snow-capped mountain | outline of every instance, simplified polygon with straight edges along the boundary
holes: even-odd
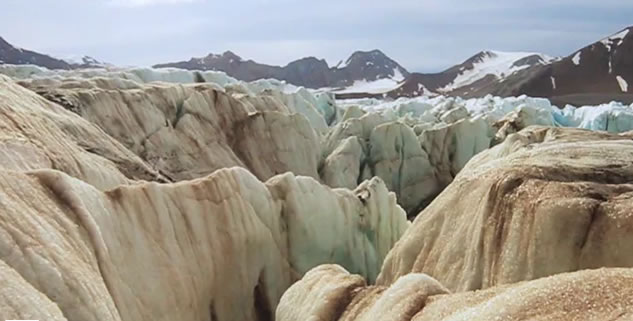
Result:
[[[460,64],[440,73],[430,74],[413,73],[396,89],[387,94],[391,97],[430,95],[438,94],[467,97],[480,97],[490,94],[504,97],[525,95],[548,98],[558,105],[572,104],[577,105],[593,105],[614,101],[633,102],[633,89],[628,85],[633,84],[633,27],[628,27],[578,50],[563,58],[553,58],[545,55],[530,53],[514,53],[494,51],[483,51]]]
[[[335,70],[346,73],[347,82],[345,85],[351,85],[349,79],[354,83],[358,81],[365,82],[371,82],[383,79],[390,79],[398,82],[403,80],[410,73],[396,62],[388,57],[379,50],[366,51],[358,51],[354,53],[342,64],[335,67]]]
[[[628,101],[633,100],[633,89],[628,85],[633,84],[633,27],[629,27],[574,52],[563,59],[530,71],[528,75],[519,75],[523,79],[509,79],[508,81],[519,85],[505,87],[513,89],[507,94],[515,94],[520,93],[540,97],[549,97],[552,101],[576,104],[593,104],[604,103],[614,100]]]
[[[345,62],[341,62],[336,66],[330,67],[325,60],[312,57],[307,57],[294,61],[283,67],[261,64],[251,60],[245,60],[239,56],[229,51],[222,54],[211,54],[205,57],[192,59],[185,61],[154,65],[155,68],[173,67],[191,70],[209,70],[222,71],[240,80],[249,81],[270,78],[286,81],[291,84],[312,88],[335,88],[340,89],[381,80],[388,79],[391,83],[403,80],[410,72],[379,50],[370,51],[356,51]],[[395,87],[390,86],[384,89],[387,91]]]
[[[72,56],[61,58],[55,57],[16,47],[0,37],[0,64],[31,65],[35,65],[49,69],[63,69],[67,70],[71,69],[94,68],[101,68],[112,67],[113,65],[107,63],[101,62],[94,58],[87,56]]]
[[[534,53],[516,52],[484,51],[475,56],[471,63],[466,66],[460,66],[460,72],[452,82],[441,88],[436,89],[438,92],[443,93],[450,92],[473,84],[486,77],[493,76],[498,80],[502,80],[518,71],[540,64],[547,64],[555,59],[545,55]]]
[[[546,55],[536,53],[522,52],[482,51],[473,56],[462,63],[439,73],[414,73],[399,87],[390,93],[390,96],[417,96],[425,94],[438,94],[462,96],[466,96],[470,93],[476,93],[492,83],[500,82],[518,72],[539,65],[544,65],[556,60]]]
[[[88,56],[68,56],[61,59],[70,65],[75,69],[84,68],[100,68],[113,67],[113,65],[108,63],[102,62],[92,57]]]
[[[461,63],[438,73],[410,73],[402,66],[379,50],[354,52],[349,58],[331,67],[325,60],[308,57],[291,62],[285,66],[268,65],[245,59],[230,51],[185,61],[155,65],[154,68],[171,67],[192,70],[221,71],[239,80],[250,81],[261,79],[277,79],[293,85],[334,92],[338,98],[389,97],[393,98],[438,95],[470,97],[482,97],[489,94],[503,97],[525,95],[548,98],[558,105],[572,104],[577,105],[595,105],[612,101],[633,102],[633,26],[619,31],[571,53],[568,57],[554,58],[543,54],[527,52],[482,51]],[[31,64],[53,69],[107,68],[112,66],[87,56],[60,59],[16,47],[0,37],[0,64]]]
[[[50,69],[69,69],[73,68],[69,64],[62,60],[57,59],[50,56],[13,46],[1,37],[0,38],[0,64],[31,64],[41,66]]]

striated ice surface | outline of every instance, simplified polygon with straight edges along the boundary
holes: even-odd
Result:
[[[72,70],[51,70],[41,67],[29,65],[0,65],[0,73],[19,79],[33,79],[30,81],[53,81],[72,78],[80,79],[105,78],[120,79],[119,87],[124,88],[134,88],[134,83],[166,82],[171,83],[188,83],[203,82],[216,84],[222,88],[230,88],[248,95],[256,95],[265,94],[274,96],[305,116],[316,129],[322,131],[335,124],[340,113],[339,108],[344,110],[354,105],[368,112],[376,111],[391,119],[395,120],[402,117],[417,122],[426,123],[432,127],[442,126],[466,118],[483,118],[490,124],[495,123],[511,112],[520,111],[527,125],[533,124],[564,127],[572,127],[613,132],[633,131],[633,105],[627,105],[617,102],[595,106],[566,106],[562,108],[552,105],[548,99],[523,96],[502,98],[489,95],[481,98],[466,99],[442,96],[406,98],[389,101],[372,98],[354,99],[335,101],[332,93],[312,90],[292,85],[280,80],[266,79],[249,82],[240,81],[221,72],[213,71],[192,71],[174,68],[103,68]]]

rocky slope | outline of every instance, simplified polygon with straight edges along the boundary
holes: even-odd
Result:
[[[76,57],[72,57],[61,59],[42,54],[32,51],[13,46],[4,39],[0,37],[0,65],[4,64],[23,65],[33,65],[55,70],[83,69],[88,68],[102,68],[113,67],[111,64],[105,63],[88,56]]]
[[[393,97],[443,94],[451,96],[472,97],[479,97],[491,93],[481,89],[495,85],[511,75],[523,70],[548,64],[555,59],[545,55],[534,53],[490,51],[482,51],[463,62],[439,73],[413,73],[397,88],[387,94]]]
[[[72,68],[70,64],[62,60],[32,51],[15,47],[2,38],[0,36],[0,64],[15,64],[20,65],[29,64],[36,65],[51,69],[70,69]]]
[[[519,81],[512,79],[508,79],[508,83],[513,82],[517,84],[510,94],[520,93],[533,96],[550,97],[557,101],[567,101],[572,102],[589,100],[586,103],[606,102],[607,97],[614,95],[624,101],[633,102],[633,94],[629,90],[629,84],[633,82],[633,27],[629,27],[612,35],[583,48],[556,62],[530,72],[530,77]]]
[[[282,80],[294,85],[310,88],[322,88],[327,87],[331,88],[352,86],[357,81],[369,82],[381,79],[390,79],[401,80],[409,74],[407,70],[378,50],[354,52],[346,61],[332,67],[328,66],[326,61],[311,57],[304,58],[294,61],[283,67],[262,64],[249,60],[245,60],[230,51],[225,52],[221,55],[211,54],[202,58],[193,58],[187,61],[159,64],[153,68],[160,68],[171,67],[190,70],[205,70],[221,71],[239,80],[250,81],[261,79],[273,79]]]
[[[629,27],[574,52],[566,57],[554,58],[538,53],[522,52],[482,51],[463,62],[439,73],[409,73],[406,69],[379,50],[354,52],[347,60],[339,62],[336,66],[328,66],[327,62],[313,57],[307,57],[291,62],[285,66],[267,65],[244,59],[230,51],[185,61],[157,64],[155,68],[175,68],[197,71],[221,71],[238,80],[249,82],[264,79],[275,79],[306,88],[326,90],[336,94],[336,98],[347,99],[370,97],[379,98],[392,98],[442,95],[467,98],[482,97],[488,94],[505,97],[524,95],[549,98],[554,104],[562,107],[569,103],[576,106],[604,104],[614,101],[633,103],[633,94],[628,89],[633,80],[633,61],[630,57],[633,49],[633,27]],[[0,38],[0,64],[29,64],[54,69],[113,68],[88,56],[69,62],[15,47]]]
[[[472,57],[463,63],[440,73],[430,74],[413,73],[398,87],[387,94],[392,97],[407,97],[438,94],[466,97],[479,97],[489,94],[506,97],[511,96],[528,95],[534,97],[548,97],[557,105],[573,104],[577,106],[607,103],[613,100],[629,103],[633,102],[633,95],[629,91],[629,83],[633,82],[633,62],[631,54],[633,47],[633,27],[629,27],[574,52],[567,57],[556,59],[537,54],[484,51]]]

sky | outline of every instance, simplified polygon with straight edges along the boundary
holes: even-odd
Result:
[[[230,50],[244,58],[267,64],[284,65],[293,60],[308,56],[326,59],[330,66],[346,59],[353,51],[379,49],[411,71],[430,72],[440,71],[461,62],[481,50],[538,52],[554,56],[566,56],[578,49],[633,24],[633,1],[624,0],[315,0],[16,0],[2,0],[0,15],[0,36],[16,46],[56,56],[87,55],[118,65],[148,66],[159,63],[178,61]]]

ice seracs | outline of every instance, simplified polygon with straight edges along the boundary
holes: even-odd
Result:
[[[220,72],[141,68],[122,68],[56,72],[32,66],[1,66],[0,71],[17,79],[0,78],[0,167],[0,255],[0,309],[2,317],[65,320],[213,320],[242,321],[331,319],[333,315],[342,320],[482,320],[570,315],[606,319],[632,306],[631,270],[613,268],[559,275],[583,268],[630,266],[631,233],[631,133],[613,134],[633,129],[633,108],[619,103],[559,109],[544,98],[486,96],[475,100],[440,96],[388,101],[376,99],[334,100],[333,95],[273,80],[239,81]],[[411,226],[406,216],[417,217]]]
[[[99,78],[50,81],[49,93],[59,93],[45,98],[2,75],[0,79],[0,190],[0,250],[0,272],[0,316],[10,319],[113,321],[132,320],[271,320],[282,292],[312,267],[325,263],[336,263],[373,281],[377,277],[383,258],[409,225],[404,211],[396,204],[396,197],[379,177],[355,184],[354,190],[328,188],[315,177],[295,176],[282,165],[298,151],[291,141],[311,140],[308,155],[315,157],[309,168],[316,176],[319,144],[307,119],[270,96],[245,96],[238,92],[233,98],[213,84],[137,84],[135,89],[115,88],[119,81]],[[230,165],[241,161],[230,157],[224,138],[233,120],[245,136],[237,140],[243,161],[252,165],[252,171]],[[176,182],[159,172],[178,163],[185,165],[181,174],[195,179]],[[209,157],[228,167],[209,173],[209,164],[191,162]],[[271,179],[259,180],[252,172],[263,173]],[[250,138],[260,141],[256,151]],[[265,148],[264,141],[277,146]],[[41,90],[47,79],[40,79]]]
[[[470,158],[511,134],[530,125],[577,127],[618,132],[632,129],[632,109],[617,103],[596,107],[565,107],[562,111],[547,100],[527,97],[503,98],[488,96],[477,99],[465,99],[440,96],[387,101],[376,99],[344,100],[335,101],[330,93],[313,91],[274,80],[260,80],[250,83],[238,81],[220,72],[200,72],[172,69],[131,69],[52,72],[37,68],[2,66],[0,70],[15,75],[33,78],[21,80],[21,84],[62,105],[99,125],[166,175],[176,180],[189,179],[208,174],[219,168],[231,166],[245,166],[263,180],[277,174],[289,171],[319,179],[330,186],[355,188],[361,180],[377,176],[381,178],[410,216],[415,216],[455,177]],[[509,118],[503,118],[509,113],[515,113]]]
[[[628,213],[633,205],[633,170],[628,159],[633,151],[633,132],[615,134],[570,128],[530,126],[514,134],[510,134],[502,143],[475,156],[456,177],[454,182],[446,189],[418,216],[413,225],[388,256],[378,280],[378,284],[390,284],[408,273],[428,273],[452,291],[474,290],[539,278],[559,273],[606,266],[633,267],[633,261],[617,248],[633,246],[633,240],[626,236],[627,226],[633,226],[633,219]],[[561,229],[566,231],[565,235],[560,234]]]
[[[630,165],[633,132],[618,134],[575,129],[532,126],[509,136],[500,144],[474,157],[443,193],[419,216],[388,255],[376,283],[372,284],[338,266],[322,265],[310,271],[282,295],[277,312],[277,321],[322,320],[335,315],[337,320],[356,321],[391,320],[397,321],[519,320],[604,320],[616,315],[623,320],[632,317],[633,261],[626,250],[633,246],[633,241],[628,234],[633,224],[630,212],[633,205],[633,169]]]
[[[442,96],[428,97],[402,98],[392,101],[386,101],[370,98],[361,99],[339,100],[338,104],[343,108],[356,105],[367,111],[384,113],[386,114],[395,112],[397,116],[415,118],[431,127],[444,125],[441,115],[463,107],[467,112],[465,117],[476,118],[481,117],[491,124],[497,122],[509,113],[519,110],[532,110],[536,113],[541,113],[548,116],[533,124],[567,127],[577,127],[586,129],[619,132],[633,130],[633,110],[631,106],[616,102],[594,106],[586,106],[576,107],[569,105],[560,108],[551,104],[549,100],[542,98],[534,98],[525,96],[500,98],[489,95],[484,97],[467,99]]]

